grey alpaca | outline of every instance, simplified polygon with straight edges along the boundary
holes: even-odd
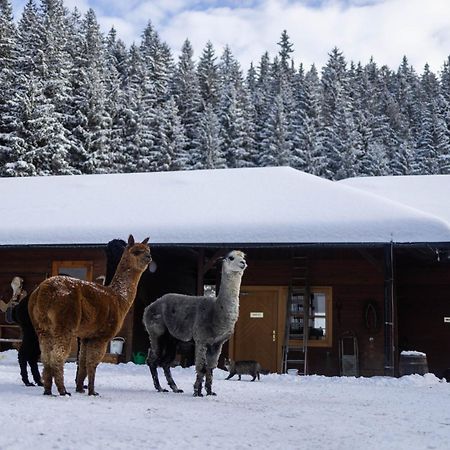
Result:
[[[143,322],[149,335],[150,345],[147,361],[153,380],[155,389],[160,392],[167,392],[166,388],[162,389],[158,379],[157,366],[162,367],[169,386],[175,392],[184,392],[178,388],[171,375],[170,366],[175,357],[177,342],[182,341],[195,341],[195,355],[196,379],[194,386],[194,396],[202,396],[202,384],[205,376],[205,387],[207,395],[216,395],[212,390],[213,370],[217,365],[223,344],[228,340],[234,331],[235,324],[238,318],[239,308],[239,294],[242,276],[244,271],[247,266],[244,253],[234,250],[223,259],[220,291],[217,297],[197,296],[191,296],[179,294],[166,294],[144,309]]]

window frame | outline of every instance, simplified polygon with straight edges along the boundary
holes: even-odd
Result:
[[[308,347],[332,347],[333,343],[332,335],[333,335],[333,294],[331,286],[314,286],[310,287],[310,294],[322,293],[325,294],[325,310],[326,330],[326,334],[325,339],[308,339]],[[289,338],[289,346],[303,346],[303,339],[297,338]]]
[[[86,281],[93,281],[93,261],[85,260],[52,260],[52,276],[59,275],[59,271],[61,267],[74,268],[80,269],[81,268],[86,269]]]

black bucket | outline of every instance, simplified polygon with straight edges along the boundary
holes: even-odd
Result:
[[[401,376],[415,374],[423,375],[428,373],[428,367],[426,354],[418,352],[402,352],[400,356],[399,367],[399,375]]]

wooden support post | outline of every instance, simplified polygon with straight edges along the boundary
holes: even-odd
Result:
[[[384,279],[384,374],[387,376],[395,376],[395,327],[396,321],[394,299],[394,267],[393,242],[392,242],[384,247],[384,269],[385,274]]]
[[[204,295],[204,265],[205,251],[202,247],[202,249],[200,249],[198,253],[197,268],[197,295],[201,296]]]

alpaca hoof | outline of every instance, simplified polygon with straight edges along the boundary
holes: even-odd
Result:
[[[76,391],[78,393],[85,393],[85,389],[83,388],[77,388]]]
[[[61,393],[60,392],[60,396],[71,396],[71,393],[67,391],[65,391]]]
[[[35,385],[34,383],[27,381],[29,382],[24,382],[25,386],[30,387],[34,387]]]
[[[156,390],[159,392],[164,392],[162,393],[166,392],[170,392],[166,389],[161,388]]]
[[[177,389],[173,391],[176,393],[181,393],[185,392],[181,389]]]
[[[43,396],[44,395],[51,396],[53,395],[51,390],[44,390]]]
[[[203,397],[203,395],[200,391],[200,393],[198,392],[194,392],[193,396],[196,397]]]
[[[89,392],[89,394],[87,395],[92,396],[99,396],[99,393],[94,391],[95,392]]]
[[[214,392],[209,392],[208,391],[207,396],[216,396],[218,395]]]
[[[36,385],[42,387],[43,385],[44,384],[40,381],[38,381],[37,380]]]

